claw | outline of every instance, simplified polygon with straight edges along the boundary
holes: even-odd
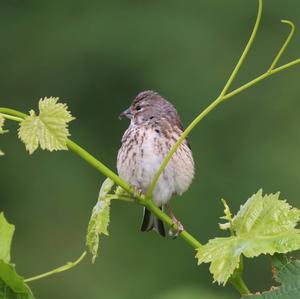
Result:
[[[178,237],[183,230],[184,232],[184,227],[181,222],[177,220],[178,219],[172,217],[173,225],[174,227],[176,224],[177,228],[178,229],[174,229],[173,226],[169,231],[169,233],[168,231],[170,237],[174,239],[178,238]]]
[[[167,208],[172,220],[173,225],[172,226],[168,233],[170,234],[168,235],[174,239],[178,238],[178,237],[183,230],[184,232],[184,227],[182,223],[176,218],[170,206],[171,205],[166,205]],[[174,226],[178,227],[175,230]]]

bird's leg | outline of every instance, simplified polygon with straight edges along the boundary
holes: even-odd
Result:
[[[174,214],[172,209],[170,205],[168,204],[165,205],[172,220],[173,224],[173,226],[176,225],[177,227],[174,236],[172,230],[169,231],[169,233],[174,239],[178,237],[181,232],[184,231],[184,227],[182,223],[178,220]]]

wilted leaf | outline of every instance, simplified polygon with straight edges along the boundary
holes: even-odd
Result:
[[[99,238],[101,234],[108,235],[108,228],[110,217],[110,204],[111,200],[106,197],[107,193],[113,188],[114,183],[111,179],[107,178],[102,185],[100,190],[98,199],[97,203],[93,209],[91,217],[89,222],[87,235],[86,238],[86,243],[93,257],[92,260],[94,262],[98,254]]]
[[[284,257],[275,257],[272,259],[275,275],[274,277],[277,282],[281,284],[280,286],[276,287],[272,287],[269,291],[263,292],[260,294],[244,296],[243,295],[242,299],[300,299],[300,260],[291,260]]]
[[[74,119],[69,111],[66,104],[58,103],[57,104],[58,98],[49,97],[49,98],[40,99],[39,104],[39,116],[31,109],[30,114],[20,123],[20,127],[18,133],[19,138],[23,141],[30,154],[31,154],[40,146],[43,150],[46,149],[50,151],[57,150],[66,150],[67,148],[66,144],[68,135],[69,137],[68,123]]]
[[[216,238],[199,248],[197,252],[198,263],[211,263],[210,270],[216,282],[225,284],[235,269],[239,264],[239,258],[242,253],[247,257],[255,257],[261,254],[285,253],[296,250],[300,248],[300,237],[299,230],[295,228],[300,218],[300,210],[293,208],[285,201],[279,199],[279,193],[262,196],[262,190],[259,190],[256,194],[251,197],[240,209],[237,215],[234,217],[232,227],[234,236],[226,238]]]

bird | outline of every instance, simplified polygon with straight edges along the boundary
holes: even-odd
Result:
[[[139,93],[132,102],[129,108],[122,112],[119,117],[121,118],[126,117],[130,119],[130,123],[121,140],[121,146],[118,152],[117,159],[117,170],[120,177],[131,186],[143,194],[147,193],[156,174],[170,150],[181,136],[184,130],[178,113],[174,106],[157,92],[151,90],[147,90]],[[185,139],[178,148],[159,178],[152,194],[152,201],[161,209],[167,208],[174,224],[177,224],[178,230],[176,236],[184,229],[181,223],[176,218],[168,202],[172,196],[181,195],[188,189],[193,179],[195,171],[194,161],[191,148],[187,139]],[[141,231],[148,231],[155,230],[162,236],[166,235],[163,222],[154,215],[146,208],[144,208],[143,219],[141,227]]]

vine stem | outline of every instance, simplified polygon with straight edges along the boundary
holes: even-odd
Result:
[[[74,262],[70,262],[63,266],[61,266],[50,271],[36,276],[25,279],[24,278],[24,282],[29,282],[41,279],[52,275],[58,273],[66,271],[74,267],[81,262],[86,255],[87,253],[85,250],[80,257],[75,261]]]
[[[291,28],[291,30],[285,42],[282,46],[272,63],[269,69],[269,73],[275,67],[282,55],[286,49],[294,34],[295,30],[295,26],[291,21],[287,20],[281,20],[281,23],[289,25]]]
[[[276,68],[274,68],[288,45],[292,37],[295,30],[295,25],[290,21],[284,20],[281,22],[291,26],[291,31],[288,37],[273,61],[270,68],[266,72],[245,84],[239,87],[228,93],[227,93],[233,81],[236,77],[240,68],[245,60],[249,51],[251,48],[257,33],[259,26],[262,14],[263,6],[263,0],[258,0],[258,11],[256,21],[252,33],[248,42],[238,62],[220,94],[217,98],[194,119],[188,126],[169,152],[156,174],[148,191],[146,195],[147,198],[151,198],[154,190],[159,178],[168,164],[174,154],[178,148],[188,135],[200,121],[204,118],[213,110],[220,104],[231,98],[241,92],[255,85],[268,77],[288,68],[300,63],[300,59],[297,59]]]
[[[229,78],[220,94],[215,101],[214,101],[203,111],[190,123],[181,136],[174,145],[168,154],[157,172],[147,193],[147,197],[151,198],[156,185],[160,176],[164,170],[171,159],[173,155],[181,144],[186,138],[196,125],[209,113],[214,109],[224,100],[224,96],[230,87],[233,81],[237,75],[239,70],[247,56],[248,53],[254,41],[256,34],[258,30],[262,14],[263,4],[263,0],[258,0],[259,4],[258,11],[255,24],[252,33],[242,54],[238,62]]]
[[[240,294],[243,295],[251,294],[250,290],[249,290],[241,276],[242,275],[238,275],[235,277],[233,277],[229,279],[229,281],[238,291],[239,289]]]
[[[229,78],[219,96],[221,98],[224,96],[230,87],[238,73],[249,52],[251,48],[257,33],[261,19],[263,7],[263,0],[259,0],[258,11],[256,19],[255,24],[250,37],[242,54],[232,73]]]
[[[258,30],[261,18],[263,5],[263,0],[258,0],[258,11],[256,21],[251,36],[237,64],[225,85],[219,96],[193,120],[175,144],[166,157],[154,178],[152,183],[146,195],[146,197],[135,193],[133,189],[115,173],[89,153],[70,139],[66,140],[68,148],[100,172],[114,181],[118,185],[133,196],[138,203],[148,208],[151,212],[168,225],[178,229],[177,225],[173,223],[171,218],[160,210],[151,200],[153,191],[160,176],[179,146],[196,125],[222,102],[231,98],[241,92],[256,84],[270,76],[300,63],[300,58],[276,68],[276,65],[290,41],[295,29],[293,23],[289,21],[282,21],[290,25],[292,29],[286,41],[283,45],[273,61],[270,67],[266,72],[249,82],[230,92],[228,91],[237,75],[239,70],[243,63],[253,43]],[[230,280],[231,284],[238,290],[240,294],[248,294],[250,293],[242,278],[241,272],[233,276]],[[0,108],[0,113],[8,119],[19,121],[25,118],[27,114],[8,108]],[[37,279],[59,272],[64,271],[79,263],[86,253],[75,262],[26,280],[31,281]],[[180,233],[180,237],[186,241],[189,245],[195,249],[201,247],[201,243],[185,230]],[[125,201],[129,201],[127,197]]]
[[[67,138],[67,147],[76,154],[96,169],[101,173],[113,180],[116,184],[123,188],[127,192],[134,196],[134,201],[136,201],[140,204],[146,207],[154,214],[168,225],[173,226],[176,230],[178,227],[173,222],[171,218],[166,214],[161,211],[151,200],[145,199],[145,197],[141,195],[136,193],[134,189],[132,188],[114,172],[83,148],[73,141]],[[7,108],[0,108],[0,114],[12,116],[16,116],[17,118],[11,117],[12,120],[19,121],[24,119],[27,115],[19,111],[13,109]],[[194,238],[191,234],[185,230],[179,235],[183,239],[195,249],[200,247],[201,243]],[[127,198],[117,198],[125,201],[131,201]]]
[[[14,116],[7,114],[1,113],[0,116],[1,116],[6,119],[20,122],[20,121],[24,120],[22,118]]]
[[[136,194],[132,188],[116,174],[101,162],[80,146],[74,142],[68,138],[67,143],[68,148],[100,172],[106,176],[112,179],[115,183],[121,187],[126,191],[136,197],[132,200],[146,207],[155,215],[165,223],[169,226],[175,228],[173,229],[178,229],[177,225],[173,223],[172,219],[166,214],[159,209],[152,201],[147,199],[143,196]],[[201,247],[201,243],[187,231],[185,230],[180,233],[180,237],[195,250]],[[0,107],[0,113],[3,115],[16,116],[16,118],[10,117],[11,120],[19,121],[19,119],[23,120],[27,115],[19,111],[13,109]],[[69,264],[51,271],[25,280],[27,282],[35,280],[60,272],[64,271],[71,268]],[[129,198],[118,197],[118,199],[123,200],[127,202],[131,201]],[[81,261],[83,257],[72,264],[72,268],[76,265]]]
[[[154,214],[160,219],[166,223],[167,225],[172,226],[177,230],[177,226],[173,224],[172,219],[166,214],[159,209],[151,200],[145,199],[145,197],[135,193],[135,191],[124,181],[116,174],[101,162],[94,157],[84,149],[68,138],[67,144],[68,148],[78,155],[95,168],[106,176],[113,180],[116,184],[123,188],[124,190],[133,195],[138,203],[146,207]],[[183,239],[195,249],[200,247],[201,243],[194,238],[191,234],[184,230],[179,236]],[[127,198],[126,201],[130,201]]]

